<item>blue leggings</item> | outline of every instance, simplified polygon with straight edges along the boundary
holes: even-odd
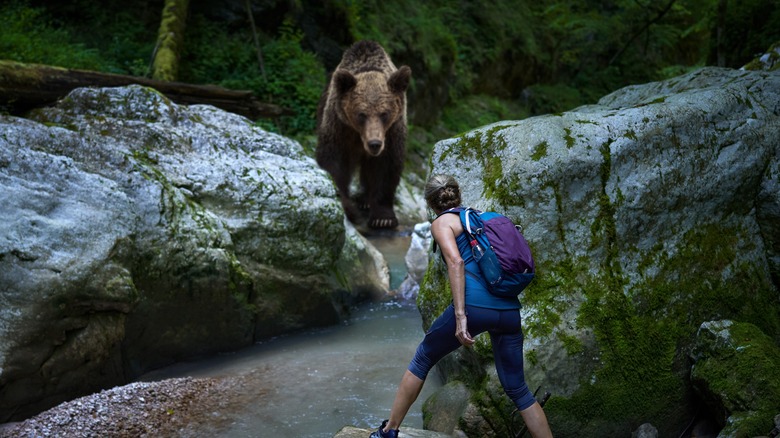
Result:
[[[468,330],[472,337],[487,331],[490,335],[497,373],[503,389],[519,410],[524,410],[532,405],[536,400],[528,388],[524,378],[523,359],[523,336],[519,310],[497,310],[470,306],[466,306]],[[438,361],[462,345],[455,336],[456,325],[454,309],[451,304],[434,322],[418,347],[408,368],[410,372],[422,380],[426,379],[428,373]]]

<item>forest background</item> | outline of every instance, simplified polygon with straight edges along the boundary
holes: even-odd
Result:
[[[188,7],[176,81],[252,90],[259,99],[291,110],[289,115],[254,121],[262,127],[297,140],[311,153],[316,143],[315,118],[317,102],[344,49],[359,39],[377,40],[388,50],[396,65],[409,65],[414,72],[409,94],[410,137],[408,143],[408,169],[423,176],[433,143],[491,122],[520,119],[539,114],[557,113],[590,103],[623,86],[666,79],[706,65],[739,68],[780,40],[780,0],[533,0],[418,1],[414,0],[177,0]],[[138,76],[151,77],[165,0],[60,0],[56,1],[10,0],[0,5],[0,59]]]

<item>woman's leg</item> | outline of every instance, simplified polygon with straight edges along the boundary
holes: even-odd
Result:
[[[409,409],[416,400],[423,386],[426,377],[435,364],[447,354],[458,348],[460,344],[455,335],[455,320],[453,307],[449,306],[434,322],[418,347],[414,356],[400,382],[387,424],[383,431],[399,428]]]
[[[534,438],[543,437],[552,437],[545,413],[527,386],[524,376],[523,351],[523,335],[521,327],[519,311],[501,311],[500,323],[498,329],[490,331],[491,340],[496,368],[500,381],[506,393],[517,407],[529,431]]]
[[[534,402],[532,405],[524,410],[520,411],[522,418],[533,438],[552,438],[552,434],[545,414],[542,408],[538,402]]]
[[[391,409],[390,417],[384,430],[385,432],[391,429],[399,429],[399,428],[409,409],[416,400],[420,393],[423,387],[424,381],[413,374],[407,369],[402,378],[397,391],[394,402]]]

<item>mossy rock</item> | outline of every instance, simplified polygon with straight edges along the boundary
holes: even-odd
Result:
[[[754,324],[724,320],[702,323],[692,355],[695,361],[691,374],[691,380],[694,388],[716,416],[715,420],[724,428],[720,436],[754,436],[765,435],[772,429],[774,416],[780,413],[780,348]]]

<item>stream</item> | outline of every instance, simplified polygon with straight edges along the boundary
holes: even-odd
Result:
[[[244,376],[248,383],[241,388],[243,402],[228,407],[229,412],[220,412],[223,419],[218,430],[204,432],[225,437],[330,438],[345,425],[374,429],[388,416],[397,385],[423,335],[421,318],[415,304],[411,302],[368,303],[353,310],[350,319],[342,325],[312,330],[271,339],[234,353],[188,363],[179,363],[147,374],[140,379],[147,381],[178,377],[209,377]],[[385,257],[390,269],[391,289],[396,289],[406,274],[404,260],[411,238],[403,235],[368,238]],[[428,379],[419,398],[411,408],[403,426],[422,429],[422,403],[442,385],[435,369]]]

